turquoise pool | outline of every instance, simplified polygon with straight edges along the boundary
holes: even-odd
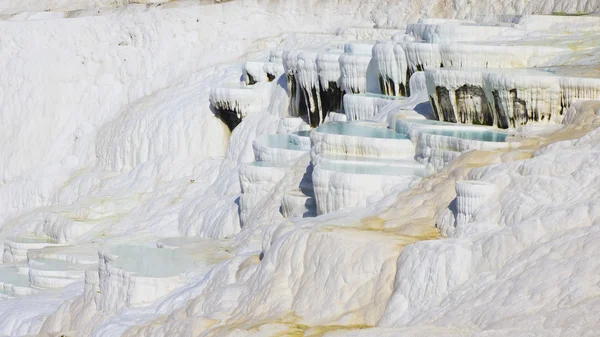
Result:
[[[110,253],[119,256],[114,262],[114,265],[119,268],[134,273],[138,276],[159,278],[166,277],[175,276],[185,272],[187,268],[193,265],[193,259],[182,250],[163,248],[155,248],[143,246],[129,245],[122,245],[111,248]]]
[[[408,139],[406,135],[401,134],[389,129],[354,125],[350,123],[338,122],[333,123],[327,123],[320,126],[316,129],[319,132],[329,134],[335,134],[351,136],[371,138],[396,139]]]
[[[296,135],[297,135],[301,137],[309,137],[310,131],[312,130],[304,130],[302,131],[297,131],[292,133]]]
[[[289,138],[289,135],[285,134],[276,134],[272,135],[268,135],[260,138],[259,142],[263,145],[273,148],[304,151],[300,146],[291,142]]]
[[[505,142],[508,134],[491,131],[457,130],[423,130],[424,133],[446,136],[454,137],[468,140],[472,140],[488,142]]]
[[[398,133],[406,136],[407,130],[411,128],[413,124],[420,125],[413,128],[423,133],[454,137],[463,139],[490,142],[505,142],[507,137],[509,134],[501,132],[498,132],[483,128],[479,129],[475,126],[466,125],[432,120],[422,119],[424,120],[398,120],[396,127]]]
[[[396,165],[384,165],[380,164],[370,165],[367,163],[364,164],[355,162],[345,163],[341,161],[329,161],[319,165],[317,165],[327,170],[355,174],[389,175],[398,176],[423,176],[423,169],[416,167],[413,165],[400,166]]]

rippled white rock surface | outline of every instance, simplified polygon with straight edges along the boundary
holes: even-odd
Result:
[[[2,34],[0,89],[0,252],[0,335],[15,336],[515,336],[594,336],[598,329],[598,198],[599,114],[598,71],[599,16],[579,14],[600,10],[598,2],[578,0],[548,0],[480,2],[408,1],[234,1],[120,2],[73,0],[7,1],[0,3],[0,30]],[[465,124],[483,124],[484,107],[494,111],[491,127],[465,126],[429,121],[437,115]],[[309,132],[307,106],[320,104],[319,128]],[[229,128],[215,114],[219,106],[240,120]],[[342,101],[343,89],[349,99],[374,96],[388,104]],[[532,66],[551,75],[540,77],[514,69]],[[482,88],[483,96],[459,89],[466,85]],[[453,108],[452,114],[431,108],[429,95],[435,105]],[[548,116],[534,124],[536,114]]]

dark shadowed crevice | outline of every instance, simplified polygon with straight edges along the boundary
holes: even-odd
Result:
[[[460,123],[467,124],[485,125],[492,126],[494,121],[494,119],[484,92],[482,88],[478,86],[468,85],[464,85],[455,91],[455,96],[458,116]]]
[[[443,120],[449,122],[455,123],[457,122],[455,114],[450,97],[449,91],[447,88],[438,86],[436,89],[436,93],[438,97],[438,104],[439,102],[438,110],[438,114],[441,114]]]
[[[518,97],[518,92],[515,88],[509,91],[510,100],[513,107],[513,115],[511,119],[511,126],[514,127],[527,124],[527,123],[530,118],[526,102]],[[530,117],[533,118],[533,116]]]
[[[229,109],[225,108],[214,107],[214,111],[216,116],[220,119],[226,124],[230,131],[233,131],[235,127],[241,123],[242,119],[240,118],[238,113],[234,110]]]
[[[498,128],[507,129],[509,126],[508,122],[507,113],[503,108],[500,103],[500,99],[499,94],[497,90],[492,90],[492,94],[494,98],[495,112],[497,116],[497,126]]]

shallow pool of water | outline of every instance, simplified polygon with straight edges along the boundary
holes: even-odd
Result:
[[[423,133],[434,134],[453,137],[464,139],[491,142],[504,142],[509,134],[501,132],[494,131],[476,126],[452,123],[435,120],[425,120],[398,120],[397,125],[397,131],[399,134],[406,135],[406,132],[412,124],[417,124],[416,129]]]
[[[327,161],[320,165],[324,169],[340,172],[355,174],[389,175],[398,176],[404,175],[409,176],[424,176],[424,170],[416,166],[408,164],[405,166],[378,164],[373,164],[352,162],[346,163],[339,161]]]
[[[110,253],[119,256],[112,264],[116,267],[134,273],[138,276],[147,277],[166,277],[175,276],[184,273],[194,262],[191,257],[182,250],[163,248],[155,248],[143,246],[129,245],[120,245],[110,249]]]
[[[273,148],[277,148],[291,150],[296,150],[300,151],[303,150],[300,146],[291,142],[288,134],[275,134],[273,135],[268,135],[263,137],[258,141],[264,145]]]
[[[300,137],[309,137],[310,131],[312,130],[302,130],[304,131],[299,131],[293,132],[293,134],[298,135]]]
[[[27,274],[18,274],[16,269],[13,267],[2,266],[0,269],[0,282],[14,285],[20,287],[29,287],[29,278]]]
[[[468,140],[472,140],[488,142],[505,142],[508,134],[491,131],[456,130],[444,130],[438,129],[436,130],[423,130],[424,133],[440,135],[454,137]]]
[[[316,130],[321,133],[334,134],[362,137],[371,138],[396,139],[407,139],[407,136],[396,132],[392,130],[374,127],[361,126],[349,123],[339,122],[327,123],[318,127]]]

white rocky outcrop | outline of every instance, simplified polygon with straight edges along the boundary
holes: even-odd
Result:
[[[296,78],[298,58],[299,51],[295,50],[284,50],[281,55],[281,61],[283,65],[286,76],[287,82],[286,88],[290,99],[289,110],[289,115],[293,117],[297,117],[301,116],[301,107],[305,102],[302,91],[299,86]]]
[[[442,64],[440,49],[440,44],[416,42],[412,42],[410,43],[405,43],[401,45],[402,50],[405,52],[407,65],[407,76],[409,80],[413,73],[431,68],[439,68]]]
[[[484,181],[470,181],[466,180],[456,182],[456,209],[457,213],[456,220],[456,224],[458,227],[467,225],[470,221],[475,211],[487,201],[496,191],[495,185]]]
[[[561,13],[559,12],[554,15],[524,15],[519,18],[518,25],[528,30],[550,30],[559,34],[571,34],[578,31],[600,31],[600,19],[594,15],[570,15],[567,13]]]
[[[383,94],[393,96],[408,96],[409,92],[407,85],[407,63],[405,51],[400,44],[392,41],[379,41],[373,46],[372,55],[376,62],[379,73],[379,77],[380,89]]]
[[[216,115],[232,130],[247,116],[259,113],[266,110],[269,103],[270,85],[267,83],[257,83],[256,85],[250,86],[241,85],[241,84],[222,87],[216,87],[211,90],[210,95],[210,102],[216,111]]]
[[[342,99],[343,93],[341,83],[341,72],[339,59],[343,53],[334,51],[320,52],[317,58],[318,73],[320,88],[320,95],[322,110],[327,114],[344,110]]]
[[[406,52],[408,73],[411,74],[417,71],[423,71],[427,69],[444,67],[467,68],[519,68],[540,66],[558,54],[568,52],[566,48],[522,43],[516,42],[506,42],[500,45],[487,42],[437,44],[433,43],[406,43],[401,46]]]
[[[63,260],[51,259],[28,259],[29,271],[29,279],[31,287],[42,288],[62,288],[72,283],[82,280],[86,271],[91,265],[81,265],[68,262]]]
[[[316,203],[313,190],[311,185],[311,190],[307,191],[308,190],[299,189],[290,191],[285,194],[282,199],[280,211],[283,216],[287,218],[296,217],[312,217],[317,216],[316,207]]]
[[[407,32],[417,40],[432,43],[480,41],[495,39],[516,39],[525,35],[526,30],[500,24],[496,25],[489,24],[487,25],[479,25],[472,23],[445,22],[441,23],[433,23],[425,24],[423,23],[411,24],[407,26]]]
[[[341,74],[340,79],[341,89],[347,93],[364,93],[368,92],[379,93],[379,85],[378,72],[376,62],[372,56],[372,50],[375,43],[351,43],[344,45],[344,54],[340,56],[339,61]]]
[[[273,81],[285,74],[285,70],[282,63],[281,62],[277,63],[273,62],[265,62],[263,66],[263,71],[266,75],[268,81]]]
[[[494,124],[502,128],[515,127],[530,123],[562,122],[561,89],[557,78],[548,73],[531,71],[525,72],[514,71],[516,72],[495,73],[491,72],[482,74],[486,96],[496,121]]]
[[[260,200],[270,194],[271,190],[282,180],[289,169],[285,166],[267,162],[253,162],[255,163],[245,164],[240,169],[239,178],[242,193],[239,200],[240,223],[243,228],[249,215]]]
[[[490,104],[484,91],[482,73],[476,69],[448,68],[443,68],[439,69],[429,69],[425,71],[425,75],[428,94],[435,113],[440,121],[446,121],[454,123],[488,125],[496,125],[498,117],[489,109]]]
[[[258,82],[265,82],[269,81],[267,73],[264,69],[266,62],[258,61],[245,61],[243,67],[243,79],[246,85],[252,85]]]
[[[591,73],[586,74],[576,68],[572,69],[560,68],[550,68],[546,71],[509,72],[501,73],[492,72],[483,74],[484,86],[487,98],[494,112],[498,117],[498,127],[515,127],[529,123],[551,122],[560,123],[571,102],[578,99],[600,99],[600,80]]]
[[[302,92],[302,96],[305,101],[306,110],[309,125],[313,126],[317,126],[322,123],[327,111],[323,111],[323,108],[321,100],[321,89],[317,62],[318,52],[300,52],[297,57],[295,77],[298,87]]]
[[[359,94],[346,93],[343,98],[344,102],[344,110],[348,121],[367,120],[377,115],[380,111],[382,109],[394,101],[398,102],[404,99],[401,97],[369,93]]]
[[[578,99],[598,99],[600,95],[600,81],[596,78],[593,71],[585,73],[585,70],[575,67],[543,67],[528,69],[452,68],[432,69],[426,70],[427,90],[435,112],[441,120],[466,124],[492,125],[502,128],[512,128],[527,124],[560,123],[571,102]]]

